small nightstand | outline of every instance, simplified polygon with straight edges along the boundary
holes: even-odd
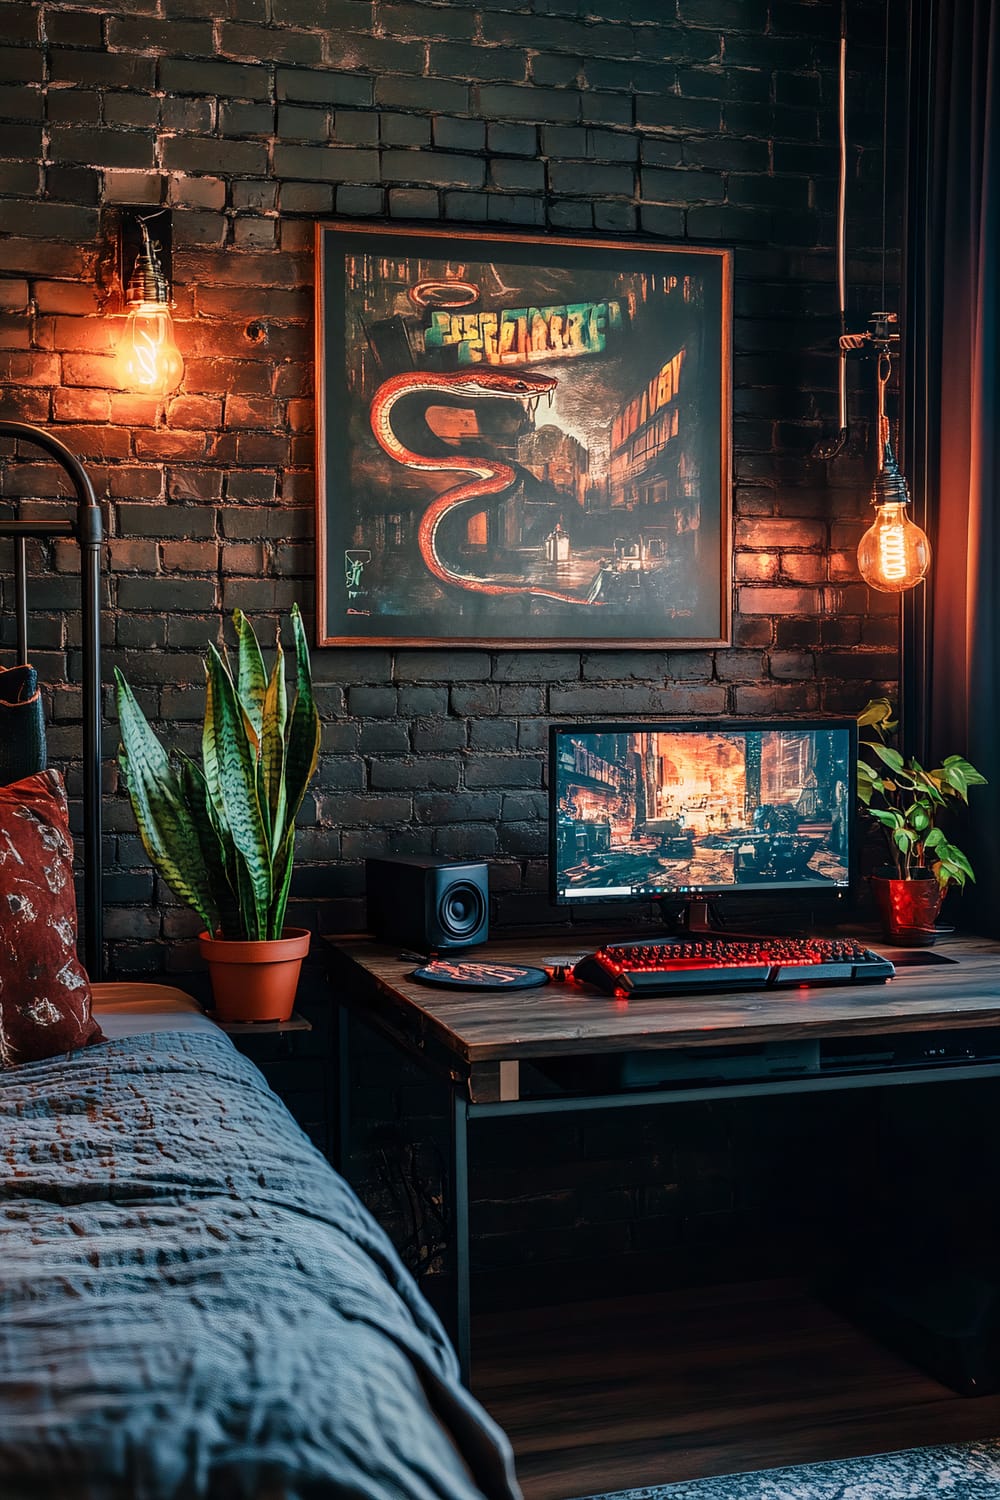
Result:
[[[259,1068],[271,1088],[282,1100],[298,1123],[320,1151],[329,1158],[332,1152],[334,1071],[331,1058],[328,1006],[310,1018],[298,1009],[288,1021],[252,1023],[215,1022],[231,1039],[235,1047]]]
[[[222,1030],[231,1036],[272,1036],[313,1030],[312,1023],[297,1010],[288,1020],[269,1022],[235,1022],[218,1020],[214,1012],[206,1011],[207,1016]]]

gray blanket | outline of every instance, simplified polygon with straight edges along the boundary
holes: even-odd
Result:
[[[73,1055],[0,1073],[0,1493],[4,1500],[193,1500],[197,1497],[270,1500],[507,1500],[517,1494],[507,1442],[457,1380],[456,1360],[436,1320],[378,1227],[296,1126],[255,1068],[220,1035],[164,1033],[128,1037]]]

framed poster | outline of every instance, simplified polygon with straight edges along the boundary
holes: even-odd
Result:
[[[317,225],[318,559],[318,645],[593,646],[717,646],[728,643],[730,606],[731,251],[604,241],[346,224]]]

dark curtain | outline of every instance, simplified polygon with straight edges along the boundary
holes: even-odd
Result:
[[[997,320],[1000,279],[1000,0],[936,0],[924,10],[925,33],[918,45],[913,107],[920,161],[910,180],[909,235],[923,227],[923,241],[908,253],[910,309],[914,330],[906,370],[911,388],[911,442],[918,485],[925,490],[926,513],[934,545],[933,580],[925,599],[912,601],[904,618],[904,713],[911,715],[910,742],[938,762],[945,754],[963,753],[989,778],[990,787],[973,790],[970,817],[952,834],[969,855],[979,880],[951,915],[980,930],[1000,932],[1000,529],[997,512],[1000,505],[1000,325]]]

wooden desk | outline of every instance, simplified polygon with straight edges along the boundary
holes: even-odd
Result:
[[[447,1088],[451,1122],[449,1214],[453,1243],[455,1300],[450,1321],[466,1377],[469,1369],[469,1127],[478,1119],[681,1103],[698,1100],[895,1085],[1000,1075],[1000,944],[974,939],[949,939],[927,953],[955,961],[902,968],[887,984],[619,1000],[569,982],[510,992],[435,989],[409,979],[416,960],[366,938],[329,939],[329,972],[340,1011],[340,1166],[347,1169],[349,1137],[348,1014],[385,1033],[405,1054],[420,1061]],[[494,941],[466,956],[539,966],[574,960],[586,951],[564,935]],[[851,1061],[851,1039],[881,1038],[866,1051],[868,1060]],[[713,1048],[739,1049],[735,1062],[728,1056],[723,1077],[711,1061]],[[872,942],[877,951],[891,955],[896,951]]]

